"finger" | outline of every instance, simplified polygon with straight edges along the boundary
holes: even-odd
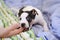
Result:
[[[22,32],[24,29],[22,28],[18,28],[20,29],[17,29],[13,31],[11,31],[8,35],[8,36],[12,36]]]
[[[18,24],[20,23],[17,23],[13,24],[7,28],[5,28],[9,31],[11,31],[16,29],[21,26]]]
[[[15,29],[16,28],[20,27],[20,24],[18,23],[16,23],[10,26]]]

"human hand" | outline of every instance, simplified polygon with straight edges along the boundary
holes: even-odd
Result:
[[[21,33],[25,29],[21,27],[20,26],[19,23],[12,24],[11,26],[9,26],[8,28],[2,28],[2,29],[0,27],[1,31],[0,31],[1,33],[0,33],[0,37],[10,37],[10,36],[16,35],[16,34]],[[18,27],[19,29],[17,29]],[[20,27],[20,28],[19,27]],[[3,31],[2,31],[3,30]]]

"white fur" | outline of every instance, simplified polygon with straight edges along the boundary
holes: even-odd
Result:
[[[41,24],[43,26],[45,31],[48,31],[48,27],[46,21],[44,19],[42,14],[40,10],[34,7],[30,6],[26,6],[23,10],[24,11],[32,11],[30,10],[35,9],[37,11],[38,15],[36,15],[35,20],[32,21],[31,25],[37,23]],[[23,22],[26,22],[26,25],[28,25],[28,21],[27,23],[26,19],[23,19]],[[26,15],[27,14],[23,15],[25,14],[22,14],[22,18],[25,18]],[[20,22],[21,22],[21,21],[20,20]]]
[[[35,8],[31,6],[27,6],[22,10],[25,11],[30,11]]]
[[[23,23],[27,24],[25,26],[27,29],[29,26],[28,21],[27,23],[26,17],[29,15],[26,13],[22,13],[20,17],[21,19],[19,23],[20,23],[20,25]]]

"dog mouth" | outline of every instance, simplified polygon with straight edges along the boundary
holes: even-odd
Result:
[[[27,28],[25,24],[21,24],[21,27],[24,28],[23,32],[30,30],[29,29],[29,28],[28,26]]]
[[[23,26],[24,29],[23,32],[28,31],[32,28],[30,27],[26,28],[26,26]]]
[[[24,29],[23,32],[31,30],[30,29],[30,25],[28,26],[27,27],[26,23],[20,23],[20,27],[22,27]],[[18,27],[17,29],[19,29]]]
[[[23,32],[28,31],[30,29],[25,27],[24,28]]]

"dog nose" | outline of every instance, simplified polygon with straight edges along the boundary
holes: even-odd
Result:
[[[25,23],[22,23],[21,26],[24,27],[25,27]]]

